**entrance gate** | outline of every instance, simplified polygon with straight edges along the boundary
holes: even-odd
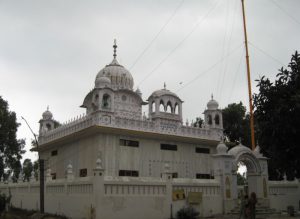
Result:
[[[241,162],[245,164],[247,168],[248,184],[248,189],[249,195],[253,192],[255,192],[258,200],[259,205],[263,207],[269,207],[268,190],[268,173],[267,158],[263,156],[260,152],[259,146],[253,151],[247,147],[240,144],[227,151],[227,148],[225,144],[221,142],[217,147],[217,154],[214,155],[214,166],[215,178],[220,180],[223,196],[223,212],[227,213],[238,206],[238,194],[237,175],[237,171],[238,163]]]

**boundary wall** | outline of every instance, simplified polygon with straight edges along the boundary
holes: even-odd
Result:
[[[285,181],[287,180],[279,181],[269,181],[269,192],[270,204],[270,208],[276,209],[277,211],[281,211],[285,210],[286,211],[288,206],[293,206],[295,210],[296,211],[300,211],[300,182],[296,179],[293,181]]]
[[[171,217],[171,211],[174,218],[178,210],[185,206],[188,206],[190,193],[194,193],[201,194],[200,202],[192,205],[196,210],[200,212],[200,216],[205,217],[224,213],[224,203],[231,200],[225,200],[223,196],[223,190],[218,180],[214,179],[206,180],[194,179],[172,178],[170,174],[163,174],[163,178],[153,178],[147,177],[143,178],[127,177],[116,177],[104,176],[101,170],[95,172],[94,176],[81,178],[73,178],[58,180],[49,180],[45,182],[45,212],[62,215],[72,218],[89,218],[94,219],[98,218],[113,219],[117,218],[124,219],[165,219]],[[280,211],[287,210],[287,206],[293,206],[296,211],[299,211],[300,197],[300,184],[298,180],[293,181],[269,181],[268,198],[269,198],[270,208]],[[4,183],[0,183],[0,192],[11,196],[11,204],[15,207],[31,210],[39,210],[39,182],[35,181],[34,182]]]
[[[97,218],[113,219],[117,218],[124,219],[163,219],[170,218],[171,214],[175,217],[178,210],[187,205],[189,192],[201,194],[201,201],[197,204],[192,204],[194,208],[199,211],[201,216],[209,216],[222,213],[222,198],[220,184],[215,180],[187,179],[158,178],[113,177],[103,176],[100,172],[91,177],[70,179],[45,181],[45,212],[62,215],[72,218]],[[32,210],[39,210],[39,182],[34,182],[4,183],[0,183],[0,192],[11,196],[11,203],[14,207]],[[184,193],[184,197],[174,198],[174,191],[180,191]]]

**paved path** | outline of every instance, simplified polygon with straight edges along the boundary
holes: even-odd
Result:
[[[281,215],[275,214],[277,215],[260,215],[256,216],[256,219],[300,219],[300,215],[299,215],[292,217],[285,215]],[[220,216],[209,217],[212,219],[239,219],[239,216],[237,215],[218,215]]]

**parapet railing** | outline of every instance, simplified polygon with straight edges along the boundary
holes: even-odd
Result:
[[[47,143],[52,141],[66,136],[80,131],[92,126],[101,126],[115,128],[127,129],[146,132],[175,135],[179,136],[197,138],[202,139],[215,140],[219,141],[222,134],[222,130],[218,129],[202,128],[182,125],[182,124],[171,121],[152,121],[145,119],[141,119],[139,120],[126,118],[106,116],[102,116],[99,114],[92,114],[76,118],[60,126],[55,129],[41,133],[39,137],[39,141],[40,145]]]

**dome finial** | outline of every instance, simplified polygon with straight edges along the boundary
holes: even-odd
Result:
[[[166,91],[166,83],[164,81],[164,88]]]
[[[47,111],[49,111],[49,105],[47,105]]]
[[[113,44],[114,51],[114,55],[113,53],[114,59],[115,59],[117,55],[116,53],[117,45],[116,39],[114,39],[114,46]]]
[[[213,92],[211,95],[211,99],[213,100]]]

